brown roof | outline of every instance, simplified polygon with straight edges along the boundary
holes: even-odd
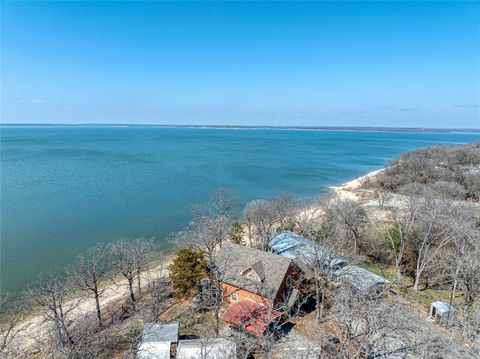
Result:
[[[270,253],[234,244],[226,241],[219,250],[217,254],[217,265],[222,275],[223,282],[230,284],[238,288],[241,288],[260,295],[267,298],[274,299],[285,277],[292,260]],[[259,277],[261,281],[256,281],[241,274],[248,269],[252,269]]]

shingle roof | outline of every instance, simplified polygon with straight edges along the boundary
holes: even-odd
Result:
[[[234,244],[226,241],[219,250],[217,254],[217,264],[222,275],[222,281],[265,297],[273,299],[276,295],[286,275],[288,269],[291,263],[289,259],[267,252]],[[262,280],[260,283],[241,275],[245,270],[250,268],[253,269]]]
[[[145,324],[142,334],[142,342],[178,342],[179,328],[179,322],[172,322],[168,323],[149,323]]]
[[[265,278],[265,272],[262,260],[259,260],[251,266],[251,267],[260,278],[262,280],[266,279]]]

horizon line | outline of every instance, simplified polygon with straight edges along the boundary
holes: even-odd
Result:
[[[151,127],[174,128],[196,128],[229,129],[289,129],[293,130],[297,129],[302,130],[351,130],[366,131],[370,130],[395,131],[424,132],[432,131],[439,132],[454,132],[458,131],[467,132],[480,132],[480,128],[460,128],[462,127],[451,128],[439,127],[441,128],[427,127],[409,127],[387,126],[350,126],[338,125],[326,126],[304,125],[227,125],[205,124],[198,125],[188,124],[158,124],[146,123],[142,124],[122,123],[60,123],[0,123],[0,127],[86,127]]]

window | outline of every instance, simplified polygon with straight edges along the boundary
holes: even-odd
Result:
[[[238,297],[236,293],[232,293],[230,297],[231,301],[238,302]]]
[[[288,275],[287,278],[286,283],[288,287],[291,287],[293,284],[293,279],[291,275]]]

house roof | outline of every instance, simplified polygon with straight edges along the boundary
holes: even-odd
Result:
[[[446,302],[438,301],[434,302],[431,305],[435,307],[437,311],[442,313],[447,313],[450,311],[455,311],[455,308]]]
[[[171,355],[170,348],[170,342],[143,342],[138,346],[137,355],[137,359],[170,359]]]
[[[199,358],[206,359],[232,359],[237,358],[237,348],[234,341],[224,338],[210,338],[208,339],[182,340],[178,344],[176,356],[177,359],[195,359]]]
[[[274,299],[286,275],[291,262],[289,259],[270,253],[234,244],[226,241],[219,250],[217,254],[217,264],[222,275],[222,281],[224,282],[260,295],[267,298]],[[260,282],[255,281],[246,277],[241,273],[250,268],[255,271],[261,280]]]
[[[312,266],[316,264],[316,262],[321,261],[330,268],[343,265],[347,263],[345,259],[324,247],[290,231],[284,231],[274,238],[270,243],[270,249],[281,256],[289,258],[308,266]]]
[[[360,291],[364,291],[369,289],[375,286],[388,283],[386,279],[371,272],[363,268],[356,266],[348,265],[334,272],[335,277],[337,277],[339,281],[346,283]]]
[[[221,320],[237,328],[257,336],[263,333],[269,324],[275,319],[281,316],[281,312],[275,310],[269,311],[269,308],[251,301],[245,300],[232,305],[221,315]]]
[[[149,323],[145,324],[142,334],[142,343],[148,342],[150,343],[155,342],[160,343],[164,342],[169,343],[174,342],[178,342],[179,330],[179,322],[172,322],[168,323]]]

